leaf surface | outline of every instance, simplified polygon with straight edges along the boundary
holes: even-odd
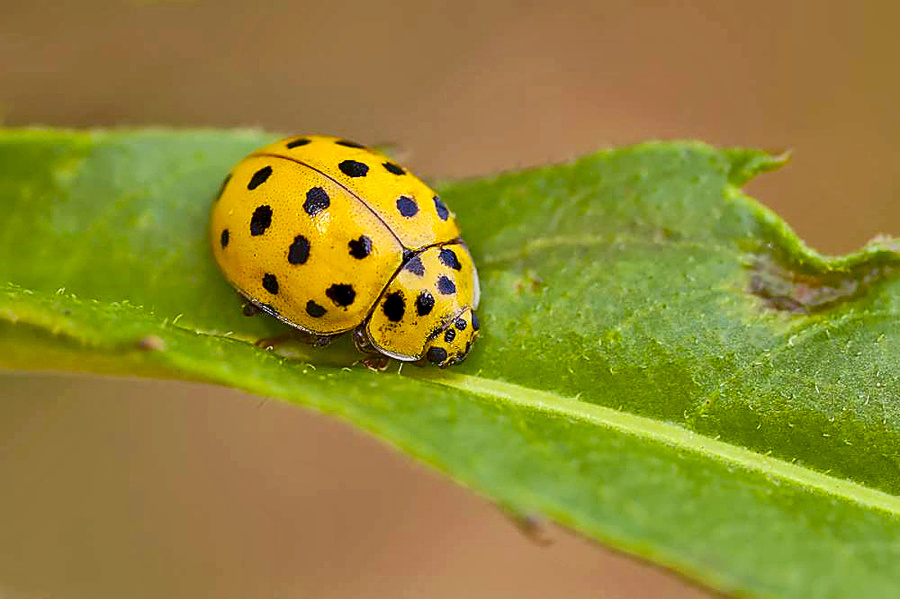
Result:
[[[239,302],[211,260],[206,231],[209,208],[224,175],[237,160],[274,137],[254,131],[80,131],[9,130],[0,135],[0,364],[15,368],[54,368],[181,378],[228,385],[340,415],[452,476],[523,518],[545,515],[602,542],[664,565],[716,589],[757,597],[894,596],[900,559],[900,394],[899,243],[884,238],[847,257],[827,259],[804,247],[783,222],[738,189],[757,173],[779,166],[785,158],[747,150],[720,150],[696,143],[654,143],[602,152],[562,165],[439,186],[442,196],[458,215],[482,278],[482,335],[467,363],[446,371],[409,366],[378,374],[353,365],[358,356],[346,339],[324,349],[289,344],[279,356],[252,344],[286,330],[271,318],[241,316]]]

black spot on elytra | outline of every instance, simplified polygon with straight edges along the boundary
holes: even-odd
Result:
[[[388,294],[383,304],[383,311],[390,322],[398,322],[402,320],[405,312],[405,301],[401,291],[396,291]]]
[[[352,304],[355,298],[355,291],[351,285],[347,284],[332,284],[326,291],[326,296],[334,302],[338,307],[346,307]]]
[[[252,236],[258,236],[263,234],[271,224],[273,211],[271,207],[267,205],[262,205],[255,209],[250,222],[250,232]]]
[[[423,290],[419,294],[416,300],[416,309],[419,316],[426,316],[431,312],[435,304],[435,300],[431,293]]]
[[[297,235],[289,247],[288,256],[289,263],[294,264],[304,264],[308,260],[311,246],[309,241],[304,235]]]
[[[223,249],[228,246],[230,235],[228,229],[223,229],[220,236],[220,242]]]
[[[426,355],[427,359],[434,364],[439,365],[447,360],[448,355],[446,351],[442,348],[438,347],[433,347],[428,350]]]
[[[465,330],[467,326],[467,321],[463,318],[458,318],[454,323],[457,329],[461,331]]]
[[[404,269],[413,273],[419,276],[423,276],[425,272],[424,266],[419,256],[414,256],[408,260],[404,266]]]
[[[222,183],[216,196],[217,201],[223,194],[226,187],[230,181],[232,177],[232,175],[230,172],[224,179]]]
[[[365,147],[361,144],[351,141],[344,139],[334,142],[338,145],[350,148],[361,149]]]
[[[456,255],[452,250],[447,248],[442,248],[439,253],[439,260],[446,266],[455,270],[460,271],[461,269],[461,265]]]
[[[320,187],[311,187],[306,194],[306,199],[303,205],[304,210],[308,215],[313,216],[326,209],[330,206],[330,199],[325,190]]]
[[[265,290],[274,295],[278,293],[279,289],[279,285],[277,279],[275,275],[270,273],[266,273],[263,277],[262,281],[262,285]]]
[[[455,329],[451,328],[448,328],[445,332],[444,336],[444,340],[446,343],[450,343],[455,339],[456,333]]]
[[[403,168],[398,165],[394,163],[388,162],[384,162],[382,166],[389,172],[395,175],[403,175],[407,172]]]
[[[358,239],[352,240],[348,243],[350,250],[349,252],[351,256],[357,259],[363,259],[370,255],[372,248],[372,242],[370,238],[362,234]]]
[[[344,160],[338,165],[341,172],[350,177],[356,178],[357,177],[364,177],[368,172],[369,168],[367,165],[357,161],[351,160]]]
[[[254,190],[265,182],[269,178],[272,173],[272,166],[265,166],[254,173],[247,186],[248,190]]]
[[[438,278],[437,283],[437,287],[440,293],[446,295],[450,295],[456,293],[456,287],[454,283],[451,279],[443,275]]]
[[[309,300],[306,305],[306,313],[310,316],[316,318],[320,318],[327,312],[326,309],[312,300]]]
[[[480,327],[480,324],[476,314],[472,311],[472,323],[473,329],[474,331],[478,331]]]
[[[406,196],[400,196],[396,201],[397,208],[401,215],[407,218],[415,216],[418,212],[419,208],[414,199]]]
[[[436,209],[436,211],[440,219],[446,221],[449,216],[449,211],[447,207],[440,198],[437,194],[433,199]]]
[[[286,145],[287,149],[295,149],[293,148],[304,146],[312,142],[311,140],[306,138],[300,138],[290,142]]]

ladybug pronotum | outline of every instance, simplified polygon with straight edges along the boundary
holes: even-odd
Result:
[[[287,138],[257,150],[237,164],[227,176],[212,209],[210,228],[214,256],[229,282],[250,304],[305,333],[311,342],[320,346],[351,330],[357,347],[369,356],[394,358],[403,361],[428,361],[443,367],[462,362],[478,334],[479,282],[474,262],[460,235],[456,219],[438,195],[413,174],[381,154],[359,144],[335,137],[304,136]]]

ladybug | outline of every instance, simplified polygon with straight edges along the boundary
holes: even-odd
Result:
[[[458,364],[466,357],[478,333],[479,282],[473,259],[462,238],[454,215],[435,192],[406,169],[374,150],[336,136],[304,136],[287,138],[257,150],[238,163],[227,176],[211,211],[210,232],[214,257],[229,282],[252,306],[298,329],[309,342],[320,346],[351,330],[357,348],[369,356],[365,363],[385,367],[389,358],[413,362],[430,362],[442,367]]]

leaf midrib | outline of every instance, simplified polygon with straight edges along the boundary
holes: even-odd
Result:
[[[486,399],[528,408],[552,415],[580,421],[599,427],[662,444],[716,461],[774,478],[863,506],[885,512],[895,517],[900,516],[900,498],[863,485],[835,477],[705,436],[678,425],[628,413],[583,401],[576,398],[473,375],[426,369],[422,368],[403,375],[474,394]],[[229,336],[208,333],[174,324],[172,331],[218,338],[228,342],[245,342]],[[47,324],[27,315],[3,319],[47,329]],[[58,322],[53,334],[79,337],[70,328]]]
[[[869,508],[880,510],[894,516],[900,516],[900,498],[870,487],[832,476],[702,435],[680,426],[616,410],[554,393],[534,389],[502,381],[489,380],[479,376],[427,370],[423,369],[409,376],[455,389],[472,393],[489,400],[502,401],[550,414],[587,422],[593,425],[670,446],[679,450],[696,454],[726,464],[782,480],[790,484],[816,491]]]

